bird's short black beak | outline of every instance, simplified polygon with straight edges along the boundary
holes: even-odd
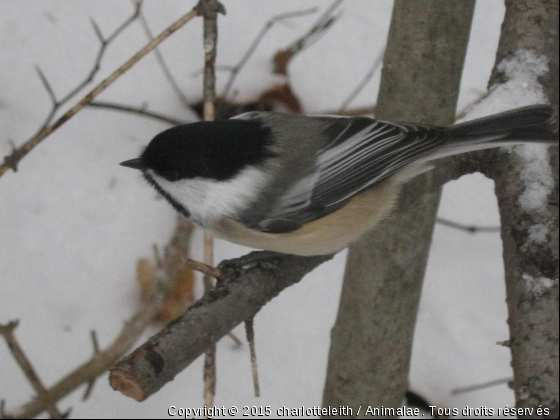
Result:
[[[142,159],[140,158],[135,158],[137,159],[133,159],[125,161],[120,163],[120,165],[131,168],[141,170],[145,169],[145,166]]]

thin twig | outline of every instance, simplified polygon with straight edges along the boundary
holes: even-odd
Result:
[[[324,33],[329,28],[339,19],[340,15],[334,16],[333,14],[336,9],[342,4],[344,0],[335,0],[325,11],[319,18],[309,31],[302,37],[292,44],[289,48],[293,54],[300,52],[317,42]]]
[[[53,402],[59,401],[81,386],[88,383],[93,379],[104,373],[112,366],[131,348],[141,335],[153,322],[159,314],[173,287],[177,274],[183,267],[183,257],[189,253],[190,238],[193,228],[192,224],[181,219],[171,240],[165,251],[163,267],[158,270],[154,283],[158,286],[153,288],[153,295],[142,302],[142,306],[124,326],[116,339],[104,350],[95,355],[88,361],[71,372],[47,390]],[[6,418],[34,418],[47,409],[47,402],[38,396],[20,407],[4,414]]]
[[[89,384],[94,379],[102,374],[128,351],[144,331],[153,321],[161,309],[165,300],[161,295],[142,306],[142,307],[124,327],[119,335],[111,345],[105,350],[92,357],[89,361],[80,366],[59,381],[47,391],[53,401],[57,401],[63,398],[84,384]],[[48,408],[44,399],[39,396],[21,407],[6,414],[6,418],[31,418],[35,417]]]
[[[308,15],[317,12],[317,7],[305,10],[285,13],[275,16],[265,23],[265,24],[261,30],[257,35],[245,53],[237,64],[233,66],[220,66],[217,68],[221,71],[229,71],[231,74],[225,86],[221,96],[225,98],[229,95],[237,76],[242,69],[253,54],[267,33],[277,23],[289,19]]]
[[[190,259],[189,257],[184,260],[185,267],[195,271],[197,271],[209,277],[214,278],[218,280],[222,280],[226,277],[228,273],[223,270],[217,268],[205,263]]]
[[[294,56],[312,45],[320,39],[324,33],[339,19],[340,15],[335,16],[331,14],[341,5],[344,0],[335,0],[325,11],[313,25],[308,32],[286,48],[278,52],[273,59],[274,65],[274,72],[283,75],[287,75],[287,67],[288,63]]]
[[[507,377],[509,378],[504,378],[490,381],[465,387],[453,389],[451,393],[453,395],[457,395],[472,392],[489,388],[509,383],[513,381],[514,377]]]
[[[90,73],[82,83],[81,83],[64,97],[61,99],[61,103],[65,103],[77,94],[88,84],[92,81],[100,69],[100,65],[106,49],[110,43],[116,39],[124,30],[138,18],[141,12],[143,1],[141,0],[135,2],[135,9],[132,15],[126,20],[112,33],[105,39],[95,21],[91,18],[92,25],[100,41],[101,45],[93,67]]]
[[[475,105],[481,101],[487,94],[487,92],[482,92],[478,90],[473,89],[473,93],[477,94],[476,95],[476,98],[463,107],[462,109],[458,111],[456,117],[456,121],[459,120],[463,119],[473,107]]]
[[[177,96],[181,102],[186,108],[190,108],[190,104],[187,97],[182,91],[172,74],[159,49],[157,48],[153,51],[168,82]],[[153,34],[144,15],[140,11],[139,19],[146,34],[149,40],[153,40]]]
[[[114,110],[130,113],[149,118],[172,125],[176,126],[177,125],[187,124],[189,122],[180,120],[158,113],[140,108],[129,106],[127,105],[102,101],[95,101],[88,104],[89,107]]]
[[[343,103],[340,108],[338,112],[343,113],[346,109],[359,94],[369,82],[373,77],[382,64],[385,51],[385,46],[378,55],[375,60],[372,66],[362,81],[358,85],[354,90]]]
[[[52,101],[52,107],[45,121],[37,133],[41,133],[52,121],[58,110],[72,99],[86,86],[93,80],[99,71],[102,60],[110,43],[117,37],[130,25],[139,17],[142,5],[142,0],[134,2],[134,12],[106,38],[103,35],[94,19],[90,18],[92,26],[96,35],[100,42],[100,46],[94,63],[92,69],[88,75],[73,89],[65,96],[58,101],[53,90],[45,75],[38,66],[36,68],[40,78]]]
[[[231,275],[189,308],[184,313],[111,369],[110,381],[113,388],[138,401],[143,401],[155,393],[235,327],[246,320],[253,318],[264,305],[279,294],[282,290],[298,281],[316,266],[333,257],[327,256],[302,258],[288,255],[272,255],[264,264],[275,268],[270,270],[264,269],[259,265],[249,264],[256,258],[263,262],[256,252],[237,260],[234,264],[240,271],[233,270]],[[151,363],[154,359],[162,362],[157,364]]]
[[[95,330],[91,330],[90,335],[92,341],[93,349],[93,355],[95,356],[99,354],[100,350],[99,344],[96,331]],[[85,391],[83,396],[82,397],[82,401],[85,401],[90,397],[96,382],[97,378],[93,378],[88,384]]]
[[[228,335],[234,343],[236,347],[241,347],[243,346],[243,342],[232,332],[231,331]]]
[[[53,104],[53,108],[57,109],[60,105],[59,101],[58,101],[50,83],[38,65],[35,68],[37,73],[47,92]]]
[[[7,325],[0,325],[0,335],[4,336],[11,353],[37,394],[39,398],[43,399],[47,404],[47,410],[52,419],[62,419],[66,416],[60,412],[57,407],[55,401],[47,390],[38,376],[30,362],[15,337],[14,332],[18,325],[17,321],[14,322],[11,322]]]
[[[260,397],[260,388],[259,381],[257,360],[255,346],[254,323],[254,317],[249,320],[245,321],[246,333],[247,340],[249,344],[252,370],[252,374],[254,387],[254,393],[255,397]]]
[[[218,35],[217,20],[219,13],[226,14],[225,9],[219,1],[215,0],[201,0],[198,6],[199,12],[203,17],[203,37],[205,56],[204,76],[203,83],[204,117],[204,121],[211,121],[215,120],[215,107],[216,95],[215,91],[216,79],[215,68],[217,49],[217,39]],[[205,354],[204,371],[204,403],[206,407],[210,407],[214,406],[214,400],[216,389],[216,345],[209,347]],[[214,243],[213,238],[210,234],[204,233],[204,263],[210,266],[214,264]],[[203,279],[205,293],[209,292],[214,286],[213,278],[209,275],[205,275]]]
[[[465,232],[472,234],[483,233],[498,233],[501,231],[501,227],[488,227],[472,225],[466,225],[455,222],[442,218],[438,218],[437,223],[447,227],[456,229]]]
[[[4,162],[0,167],[0,177],[9,169],[16,171],[19,161],[47,137],[90,103],[102,92],[123,74],[172,34],[199,14],[199,10],[196,6],[193,10],[183,16],[171,25],[139,51],[120,67],[98,85],[79,102],[56,121],[43,129],[35,136],[27,141],[10,155],[4,158]]]

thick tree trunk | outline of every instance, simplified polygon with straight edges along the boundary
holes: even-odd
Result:
[[[545,412],[537,409],[548,409],[550,418],[559,418],[559,267],[558,175],[559,169],[558,148],[536,149],[532,147],[521,153],[498,152],[498,164],[490,174],[495,180],[503,228],[502,233],[506,274],[506,284],[512,358],[512,365],[514,369],[516,403],[517,407],[525,410],[519,417],[534,418],[545,417]],[[507,74],[499,64],[522,51],[529,51],[533,57],[548,63],[548,71],[541,75],[539,79],[544,95],[558,109],[559,70],[558,63],[559,42],[558,31],[558,1],[540,0],[506,1],[507,9],[495,67],[489,87],[496,87],[509,81]],[[525,204],[528,188],[536,188],[548,196],[542,198],[543,206],[534,201]],[[539,174],[549,173],[551,177],[548,185],[531,174],[536,168]],[[537,167],[526,159],[538,159]],[[517,96],[522,97],[525,93],[521,88]]]
[[[350,249],[337,321],[333,329],[323,406],[349,406],[353,408],[353,417],[358,415],[358,407],[362,407],[359,417],[365,416],[365,407],[399,407],[406,392],[413,335],[421,289],[440,196],[439,191],[425,196],[410,206],[406,199],[407,192],[416,189],[428,190],[433,174],[429,174],[408,185],[402,195],[401,203],[391,217],[357,243]],[[454,122],[460,82],[474,8],[475,1],[450,2],[443,0],[410,1],[396,0],[394,8],[377,109],[377,117],[389,120],[413,121],[439,125],[448,125]]]

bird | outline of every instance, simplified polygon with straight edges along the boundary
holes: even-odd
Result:
[[[332,254],[350,245],[387,216],[396,202],[403,184],[432,168],[440,158],[472,151],[528,142],[558,144],[558,121],[555,109],[547,105],[533,105],[446,127],[412,123],[389,122],[367,117],[309,116],[267,112],[248,112],[227,120],[197,122],[174,127],[160,133],[153,138],[138,158],[121,162],[123,166],[140,170],[145,180],[180,213],[215,236],[249,247],[282,253],[308,256]]]

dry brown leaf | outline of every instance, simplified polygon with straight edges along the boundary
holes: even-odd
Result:
[[[137,280],[140,287],[140,293],[142,299],[146,299],[150,297],[152,293],[153,289],[153,284],[156,274],[156,267],[146,258],[142,258],[137,261]]]
[[[294,54],[294,51],[291,49],[285,49],[287,50],[282,50],[275,54],[273,61],[273,69],[274,73],[279,75],[288,76],[288,72],[287,67],[290,61]]]
[[[165,323],[167,323],[173,320],[184,312],[187,308],[193,304],[195,300],[194,291],[194,274],[192,270],[186,269],[179,272],[176,279],[174,288],[158,316],[158,321]]]
[[[264,107],[270,107],[276,111],[293,113],[294,114],[301,114],[303,110],[300,101],[294,94],[288,83],[285,84],[277,85],[263,93],[260,97],[258,101]]]

